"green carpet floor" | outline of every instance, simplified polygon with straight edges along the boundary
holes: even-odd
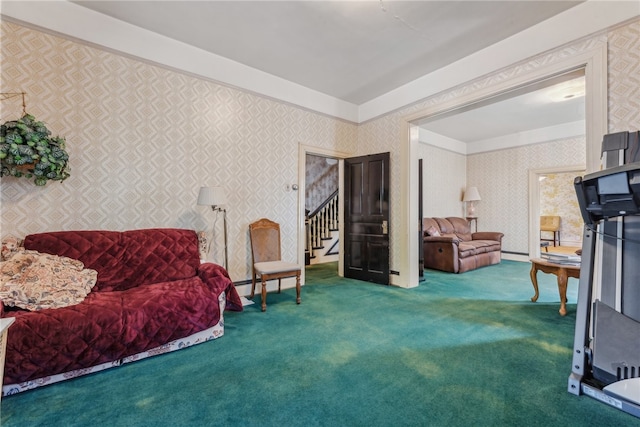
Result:
[[[561,318],[555,276],[539,273],[541,299],[533,304],[528,264],[505,260],[502,264],[458,275],[426,270],[426,279],[419,287],[408,290],[337,278],[335,263],[309,267],[300,305],[296,305],[294,289],[268,295],[268,312],[261,313],[258,299],[242,313],[225,313],[225,335],[220,339],[102,372],[8,397],[2,400],[1,427],[26,426],[567,426],[639,426],[640,420],[589,398],[571,395],[566,391],[571,362],[577,282],[570,278],[568,315]]]

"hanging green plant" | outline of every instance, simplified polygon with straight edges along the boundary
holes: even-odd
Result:
[[[1,176],[8,176],[34,178],[35,185],[44,186],[48,180],[55,180],[62,181],[70,176],[68,164],[69,157],[65,149],[65,139],[58,136],[53,137],[43,122],[38,121],[31,115],[26,114],[18,120],[9,121],[0,126],[0,154]]]

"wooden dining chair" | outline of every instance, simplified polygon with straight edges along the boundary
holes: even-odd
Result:
[[[257,277],[260,277],[262,285],[261,293],[262,301],[262,311],[266,311],[267,281],[271,280],[278,279],[278,294],[281,290],[281,278],[296,277],[296,303],[300,305],[301,301],[300,292],[301,294],[300,278],[302,267],[297,264],[284,261],[281,260],[281,251],[280,228],[279,224],[268,219],[263,218],[249,225],[252,259],[252,289],[250,298],[254,298]]]
[[[541,235],[540,240],[542,241],[553,242],[553,246],[560,246],[560,216],[540,216],[540,229]],[[553,238],[543,238],[543,233],[552,233]]]

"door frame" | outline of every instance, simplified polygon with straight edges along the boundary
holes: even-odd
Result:
[[[339,172],[338,183],[338,200],[344,200],[343,177],[344,179],[344,159],[355,154],[299,143],[298,166],[298,208],[297,212],[298,222],[298,263],[303,266],[305,265],[305,240],[306,236],[305,217],[306,162],[306,154],[335,158],[338,159]],[[338,275],[343,278],[344,272],[344,254],[343,239],[339,239],[339,250]],[[344,236],[344,216],[343,203],[338,203],[339,231],[340,236]],[[306,274],[303,267],[301,277],[301,284],[305,283]]]
[[[562,173],[577,172],[584,173],[586,169],[584,164],[579,165],[561,166],[539,169],[529,169],[529,235],[528,239],[529,247],[529,258],[536,258],[540,257],[540,247],[539,243],[540,239],[540,206],[541,202],[540,191],[540,177],[544,175]]]
[[[417,224],[417,209],[413,209],[417,199],[417,186],[414,179],[417,169],[418,148],[419,138],[415,121],[453,110],[562,73],[581,68],[585,68],[586,158],[586,173],[599,171],[600,163],[600,149],[602,136],[606,134],[608,113],[607,98],[608,89],[607,84],[607,43],[599,43],[593,48],[541,66],[532,71],[523,73],[486,87],[457,96],[447,97],[440,101],[400,118],[400,200],[410,209],[402,209],[399,227],[402,239],[398,241],[401,264],[402,280],[398,285],[404,287],[414,287],[418,285],[418,255],[416,249],[419,237],[413,231],[413,224]],[[460,86],[470,85],[468,82]]]

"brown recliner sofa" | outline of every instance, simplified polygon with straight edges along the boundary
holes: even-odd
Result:
[[[458,217],[449,217],[445,218],[423,218],[423,231],[424,267],[454,273],[461,273],[481,267],[501,263],[501,242],[504,234],[500,232],[471,232],[469,223],[466,219]]]

